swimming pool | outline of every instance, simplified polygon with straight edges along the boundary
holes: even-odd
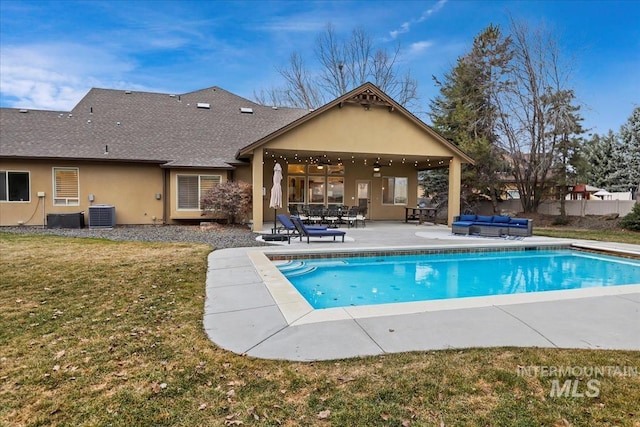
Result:
[[[314,309],[372,305],[499,295],[604,287],[621,285],[640,284],[640,261],[636,260],[567,249],[547,249],[527,248],[527,250],[507,251],[489,251],[402,255],[376,255],[364,257],[294,259],[277,265],[280,271]]]

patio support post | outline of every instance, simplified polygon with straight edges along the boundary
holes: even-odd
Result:
[[[263,211],[264,197],[263,193],[264,181],[263,174],[264,176],[263,152],[262,148],[254,149],[252,163],[252,167],[253,209],[252,211],[253,225],[253,231],[262,231],[263,227]]]
[[[449,163],[449,180],[448,203],[448,217],[447,224],[451,227],[454,217],[460,214],[461,183],[461,163],[459,159],[453,156]]]

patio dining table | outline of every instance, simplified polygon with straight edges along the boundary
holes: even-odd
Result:
[[[435,223],[436,207],[405,207],[405,224],[410,220],[418,220],[418,223],[421,224],[426,220],[432,219]]]

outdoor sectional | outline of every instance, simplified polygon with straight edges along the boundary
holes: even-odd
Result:
[[[524,237],[532,235],[533,220],[524,218],[512,218],[508,216],[497,215],[487,216],[468,214],[454,217],[454,221],[452,224],[452,232],[455,234],[464,234],[462,235],[477,234],[483,236],[487,236],[498,237],[503,235]]]

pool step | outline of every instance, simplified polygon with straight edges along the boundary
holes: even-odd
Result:
[[[306,264],[302,261],[289,261],[287,262],[282,264],[278,264],[277,266],[280,271],[284,273],[290,271],[298,269],[305,266]]]
[[[286,278],[287,277],[295,277],[310,273],[316,270],[318,268],[314,266],[305,266],[295,270],[290,270],[285,273]]]
[[[317,269],[315,268],[317,267],[308,265],[303,261],[290,261],[284,264],[278,265],[278,268],[285,276],[290,277],[298,276],[309,273]]]
[[[344,265],[347,263],[344,261],[330,260],[316,260],[309,261],[291,261],[281,264],[277,266],[280,271],[288,277],[292,277],[299,276],[305,274],[310,273],[316,270],[318,266],[333,266]]]

